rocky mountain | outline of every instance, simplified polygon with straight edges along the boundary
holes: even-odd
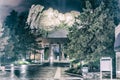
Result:
[[[50,31],[56,28],[56,27],[60,27],[62,25],[68,26],[72,26],[76,20],[76,16],[77,17],[81,14],[77,11],[72,11],[64,13],[60,13],[59,11],[52,8],[45,9],[44,6],[38,5],[32,5],[32,6],[29,11],[29,16],[28,14],[27,22],[31,29],[43,29],[49,31]]]

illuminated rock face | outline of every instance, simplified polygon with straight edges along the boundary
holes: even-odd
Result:
[[[59,11],[57,10],[52,9],[54,8],[49,8],[46,10],[44,10],[44,7],[40,5],[33,5],[30,10],[29,13],[27,21],[28,25],[30,25],[31,29],[35,29],[33,28],[39,29],[37,28],[43,29],[49,31],[54,30],[52,29],[56,29],[55,28],[60,26],[60,24],[66,24],[66,26],[72,26],[74,24],[75,20],[75,18],[79,16],[81,14],[79,12],[75,11],[73,11],[65,13],[59,13]]]
[[[30,25],[31,29],[36,28],[37,28],[38,25],[36,24],[39,24],[39,20],[38,20],[41,16],[41,12],[43,11],[44,7],[40,5],[35,5],[37,6],[33,5],[32,6],[29,12],[29,14],[27,20],[28,25]]]

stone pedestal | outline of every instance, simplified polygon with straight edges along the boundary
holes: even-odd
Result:
[[[120,52],[116,52],[116,77],[120,79]]]

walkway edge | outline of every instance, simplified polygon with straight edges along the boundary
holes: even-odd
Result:
[[[61,68],[59,67],[58,66],[55,74],[54,79],[60,79],[61,77]]]

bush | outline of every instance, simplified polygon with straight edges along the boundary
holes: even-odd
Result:
[[[17,65],[24,65],[31,64],[27,61],[26,61],[18,60],[20,61],[15,61],[14,64]]]
[[[76,74],[82,75],[82,71],[80,67],[76,67],[78,68],[71,68],[65,71],[66,72]]]

